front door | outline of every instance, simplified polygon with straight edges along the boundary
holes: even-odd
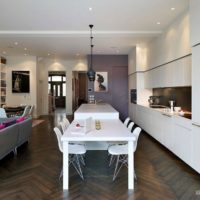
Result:
[[[65,76],[61,75],[52,75],[50,76],[49,77],[49,88],[51,92],[52,96],[53,95],[55,99],[55,107],[58,108],[65,108],[65,104],[66,90],[66,83]]]

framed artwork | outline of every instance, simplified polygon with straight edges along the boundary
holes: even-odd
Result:
[[[96,72],[94,84],[94,91],[97,92],[107,92],[108,90],[108,72]]]
[[[30,72],[28,71],[12,71],[12,92],[15,93],[29,93],[30,91]]]

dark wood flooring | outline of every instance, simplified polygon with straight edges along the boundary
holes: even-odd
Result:
[[[115,182],[112,181],[113,168],[108,168],[108,159],[106,151],[89,151],[86,155],[86,165],[84,172],[85,181],[82,181],[76,172],[70,167],[70,188],[68,192],[62,190],[62,181],[59,181],[59,175],[62,165],[62,154],[59,152],[55,135],[52,128],[62,119],[62,115],[57,114],[56,116],[52,115],[44,117],[45,121],[33,128],[33,132],[30,142],[20,147],[18,151],[18,155],[14,156],[12,153],[0,161],[0,199],[5,200],[57,200],[61,199],[80,200],[162,200],[174,200],[172,199],[189,200],[200,199],[200,175],[194,171],[188,166],[145,133],[143,133],[139,139],[138,148],[135,157],[135,166],[137,177],[137,181],[135,181],[135,191],[127,191],[127,169],[123,168]]]

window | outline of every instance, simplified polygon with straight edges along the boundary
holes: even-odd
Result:
[[[60,81],[58,82],[62,81],[62,76],[52,76],[52,81]]]

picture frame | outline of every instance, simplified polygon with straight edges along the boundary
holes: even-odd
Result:
[[[108,92],[108,72],[96,72],[94,84],[94,91],[97,92]]]
[[[30,91],[30,71],[12,71],[12,92],[15,93],[29,93]]]

